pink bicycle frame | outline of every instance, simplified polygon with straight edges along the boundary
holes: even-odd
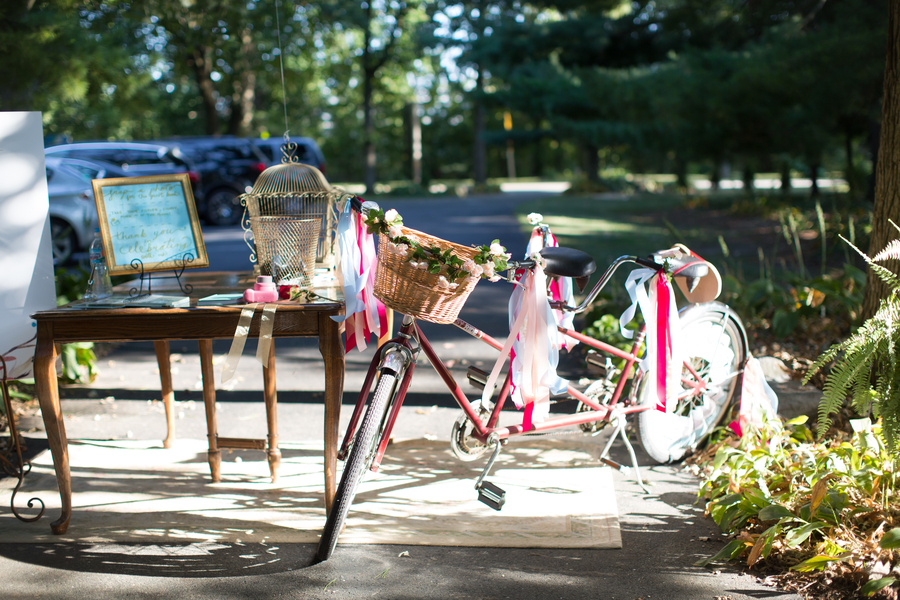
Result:
[[[497,427],[500,415],[510,395],[510,375],[507,374],[492,412],[486,423],[482,422],[469,400],[419,327],[415,319],[406,318],[397,336],[385,344],[382,349],[399,346],[414,354],[416,342],[428,359],[474,427],[472,436],[485,444],[492,435],[501,440],[526,433],[545,431],[608,419],[619,402],[623,390],[637,360],[637,353],[644,336],[643,326],[638,332],[630,352],[626,352],[605,343],[569,329],[559,328],[560,332],[587,345],[626,361],[609,404],[600,404],[569,385],[567,394],[588,406],[591,410],[551,418],[533,424],[527,429],[521,425]],[[415,361],[410,361],[404,373],[400,374],[397,391],[385,422],[371,469],[377,471],[383,456],[415,369]],[[365,405],[381,361],[381,352],[371,362],[338,455],[342,459],[346,456],[357,427],[365,409]],[[460,318],[453,323],[465,332],[499,350],[503,349],[503,344]],[[691,370],[694,381],[683,380],[691,389],[685,391],[686,396],[693,393],[698,386],[703,386],[702,379]],[[629,405],[619,409],[619,414],[630,414],[647,410],[652,407]]]

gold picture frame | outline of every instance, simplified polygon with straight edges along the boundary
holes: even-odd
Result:
[[[126,178],[97,179],[92,181],[104,250],[110,274],[117,275],[207,267],[209,264],[188,173],[177,174]]]

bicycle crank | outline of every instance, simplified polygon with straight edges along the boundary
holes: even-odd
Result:
[[[500,511],[505,503],[505,498],[506,492],[497,486],[485,480],[501,450],[501,441],[496,435],[492,435],[488,441],[488,446],[493,446],[493,451],[482,473],[476,482],[475,488],[478,493],[478,500],[496,511]]]

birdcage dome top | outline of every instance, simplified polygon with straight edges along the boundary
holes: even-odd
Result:
[[[328,192],[332,190],[332,186],[328,182],[324,175],[316,167],[296,162],[286,162],[268,167],[260,174],[252,188],[250,194],[257,195],[293,193],[305,193]]]

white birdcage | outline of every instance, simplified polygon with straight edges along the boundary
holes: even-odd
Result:
[[[276,283],[310,287],[316,269],[334,271],[337,220],[336,205],[345,192],[331,186],[320,171],[314,167],[299,163],[293,155],[296,145],[287,141],[282,148],[282,163],[268,168],[261,173],[250,192],[239,196],[245,210],[242,225],[245,232],[244,236],[253,253],[250,258],[257,264],[260,274],[271,275]]]

